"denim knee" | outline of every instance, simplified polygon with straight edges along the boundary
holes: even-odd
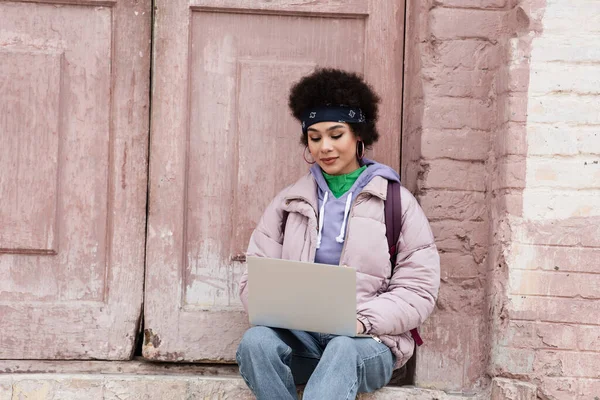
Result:
[[[344,354],[349,356],[353,356],[358,355],[355,344],[354,339],[350,337],[344,336],[337,336],[330,341],[327,345],[327,350],[332,350],[339,354]]]
[[[279,357],[290,350],[288,346],[282,343],[271,328],[262,326],[256,326],[248,329],[243,336],[236,353],[236,358],[239,363],[245,359],[251,358],[255,355],[266,358]]]

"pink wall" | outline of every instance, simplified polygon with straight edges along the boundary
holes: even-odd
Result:
[[[403,180],[416,194],[430,219],[442,256],[442,286],[436,311],[423,329],[426,345],[419,351],[416,380],[418,386],[470,392],[485,388],[494,377],[494,397],[517,391],[535,397],[569,399],[593,399],[599,388],[600,342],[598,290],[599,264],[600,168],[594,169],[600,153],[598,134],[600,115],[590,102],[598,104],[600,59],[592,21],[600,19],[600,4],[586,1],[573,5],[549,0],[431,0],[424,2],[409,0],[408,8],[403,137]]]
[[[491,139],[500,127],[495,117],[498,113],[497,86],[501,69],[506,57],[506,50],[502,40],[511,6],[505,0],[469,2],[459,1],[426,2],[410,1],[408,11],[407,69],[405,79],[406,97],[403,139],[403,178],[408,187],[416,192],[430,220],[441,253],[442,267],[442,285],[436,311],[423,329],[427,344],[419,350],[416,381],[419,386],[457,390],[474,391],[487,386],[487,368],[489,356],[489,314],[486,300],[489,263],[491,178],[493,167],[489,162],[492,149]]]

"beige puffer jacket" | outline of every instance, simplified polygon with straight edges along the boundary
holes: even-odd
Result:
[[[355,199],[350,212],[345,243],[339,263],[357,270],[357,318],[365,325],[367,333],[377,336],[390,348],[396,357],[396,369],[405,364],[414,352],[414,341],[409,331],[421,325],[433,311],[438,292],[440,280],[439,256],[428,221],[416,200],[408,190],[402,187],[402,231],[397,245],[399,250],[393,275],[391,275],[384,211],[388,181],[383,177],[375,176]],[[317,238],[318,214],[317,186],[313,177],[308,174],[294,184],[281,191],[268,206],[251,237],[247,255],[314,262]],[[245,271],[240,281],[240,297],[247,312],[247,276]]]

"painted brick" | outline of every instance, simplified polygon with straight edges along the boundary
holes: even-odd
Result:
[[[506,124],[509,122],[510,118],[508,97],[511,93],[504,91],[506,92],[498,93],[495,101],[496,113],[496,131],[500,135],[500,131],[505,130]],[[498,79],[498,82],[500,82],[504,79]]]
[[[432,97],[425,99],[423,122],[423,128],[459,129],[470,128],[481,130],[487,130],[491,128],[495,120],[494,109],[487,103],[483,101],[474,99],[464,98]]]
[[[543,323],[538,323],[535,328],[536,330],[536,335],[539,339],[541,343],[539,347],[547,347],[567,349],[575,349],[577,346],[577,337],[575,327],[566,325],[549,324]]]
[[[442,68],[436,67],[423,70],[424,82],[424,91],[425,95],[429,95],[459,97],[469,97],[483,99],[491,97],[492,84],[495,78],[495,71],[477,69],[469,70],[450,68]]]
[[[531,155],[567,155],[588,154],[600,154],[600,126],[569,126],[562,124],[528,124],[527,129],[527,135],[528,153]]]
[[[583,191],[548,189],[524,190],[524,207],[523,212],[526,217],[533,220],[556,219],[565,219],[573,217],[579,217],[600,216],[600,190],[587,190]]]
[[[442,8],[438,7],[430,11],[430,24],[431,34],[438,39],[475,38],[483,38],[494,41],[498,39],[500,34],[506,29],[505,25],[507,13],[503,11],[496,11],[450,8]]]
[[[582,326],[577,327],[578,346],[580,350],[600,352],[600,326]]]
[[[589,217],[570,218],[565,220],[529,221],[513,221],[513,241],[527,244],[550,245],[555,245],[581,247],[600,247],[600,217],[595,216]]]
[[[548,36],[535,39],[532,48],[531,58],[536,61],[532,65],[536,63],[560,62],[565,61],[569,63],[580,63],[584,62],[589,63],[596,62],[600,62],[600,35],[566,35],[562,36],[558,35],[553,36],[549,35]]]
[[[563,297],[575,297],[580,296],[587,299],[600,299],[600,274],[582,274],[550,270],[546,271],[516,270],[511,270],[510,275],[510,293],[515,295],[519,294],[524,295],[539,295]]]
[[[477,262],[481,262],[487,253],[488,235],[488,224],[485,222],[459,221],[435,221],[430,224],[435,237],[438,249],[449,252],[460,252],[472,254]]]
[[[600,174],[596,175],[594,160],[598,161],[600,113],[597,106],[600,99],[600,57],[598,33],[600,4],[596,1],[584,0],[576,4],[555,0],[518,2],[530,19],[527,29],[516,30],[518,37],[509,40],[509,69],[504,71],[500,68],[497,82],[499,122],[510,120],[505,137],[497,137],[493,141],[496,154],[514,162],[512,166],[498,163],[499,174],[513,174],[524,181],[522,196],[522,218],[509,218],[511,232],[510,243],[504,252],[509,269],[508,278],[508,322],[496,324],[502,334],[498,339],[500,346],[521,347],[523,351],[536,349],[532,372],[507,367],[507,373],[524,374],[539,385],[539,397],[558,400],[594,399],[589,388],[584,396],[581,385],[585,381],[598,382],[600,334],[600,293],[597,288],[600,281],[598,266],[600,239]],[[517,156],[527,156],[519,169]],[[505,100],[502,92],[505,88],[510,91]]]
[[[508,71],[509,81],[507,87],[509,91],[516,92],[531,92],[530,81],[530,70],[529,66],[525,64],[526,65],[514,65],[510,66]]]
[[[529,67],[527,64],[519,65],[506,64],[501,66],[495,71],[494,90],[496,97],[516,92],[528,92],[529,72]]]
[[[577,399],[580,392],[579,387],[579,380],[572,378],[543,377],[540,391],[546,398],[550,398],[554,400],[572,400]]]
[[[523,213],[523,197],[521,193],[517,192],[509,192],[511,193],[498,194],[497,196],[500,201],[501,199],[501,204],[497,207],[498,211],[504,210],[508,215],[513,216],[522,217]]]
[[[557,123],[566,122],[580,124],[600,124],[600,113],[598,109],[598,105],[599,97],[583,95],[566,94],[564,95],[548,95],[540,97],[530,97],[528,105],[528,122],[553,123]]]
[[[600,268],[597,261],[600,260],[600,248],[587,248],[567,246],[563,247],[532,245],[528,244],[512,243],[510,253],[507,258],[507,262],[511,265],[517,266],[524,269],[538,269],[550,271],[574,272],[595,273],[600,272]]]
[[[485,306],[484,291],[481,285],[481,281],[476,278],[467,279],[463,278],[456,279],[450,278],[449,281],[443,282],[440,288],[436,304],[437,309],[444,312],[450,312],[456,315],[465,315],[470,316],[482,313]]]
[[[524,123],[514,122],[508,122],[501,131],[498,131],[494,138],[495,142],[495,153],[497,157],[500,157],[508,155],[526,155],[528,151],[527,145],[528,137],[528,128]]]
[[[504,346],[509,346],[517,348],[542,349],[553,349],[551,348],[572,350],[577,349],[579,338],[577,326],[523,321],[510,321],[500,342]]]
[[[575,131],[575,136],[577,140],[577,147],[580,153],[589,153],[600,154],[600,126],[593,126],[595,127],[585,128],[583,127],[579,129],[569,129],[569,134],[573,134]]]
[[[508,102],[507,113],[506,117],[508,121],[515,122],[528,122],[528,112],[530,112],[528,109],[528,102],[532,100],[528,98],[526,93],[520,93],[516,92],[510,94],[507,98]]]
[[[423,188],[428,189],[443,189],[447,188],[452,189],[481,191],[485,191],[485,168],[483,164],[471,162],[442,159],[428,161],[429,173],[424,177]]]
[[[579,387],[579,391],[580,395],[577,400],[597,400],[600,396],[600,379],[578,379]]]
[[[455,40],[436,42],[433,45],[434,54],[432,58],[423,60],[423,65],[425,68],[438,66],[454,68],[462,68],[470,70],[475,69],[489,70],[497,68],[503,61],[503,56],[501,47],[488,42],[474,39],[464,39],[462,40]],[[426,44],[425,46],[429,46],[432,44]]]
[[[428,190],[419,197],[419,202],[425,213],[430,220],[435,219],[479,220],[485,219],[487,214],[487,208],[485,200],[485,194],[481,192],[463,191]]]
[[[474,8],[504,8],[507,4],[507,0],[437,0],[438,4],[448,7],[454,7],[461,8],[459,7]]]
[[[525,320],[529,321],[538,320],[544,322],[555,322],[575,324],[589,324],[600,325],[600,313],[597,312],[600,308],[600,301],[596,300],[573,299],[540,297],[530,297],[519,295],[511,295],[509,298],[511,302],[510,313],[511,318],[515,320]]]
[[[493,189],[495,190],[507,188],[514,188],[521,189],[526,186],[525,182],[526,166],[527,163],[525,159],[520,157],[511,156],[498,161],[498,173],[497,178],[493,183]]]
[[[494,375],[515,374],[520,374],[527,375],[533,373],[533,365],[535,358],[535,351],[528,349],[519,349],[501,346],[494,346],[492,353],[492,371]]]
[[[597,0],[578,0],[575,2],[566,2],[556,1],[548,1],[547,8],[543,21],[545,31],[555,34],[570,35],[580,34],[584,35],[587,34],[591,36],[597,35],[600,24],[600,5]]]
[[[502,65],[495,71],[494,90],[495,97],[499,97],[509,92],[510,78],[509,73],[510,65]]]
[[[600,378],[600,370],[597,365],[600,365],[600,353],[591,353],[564,351],[554,351],[540,350],[535,353],[534,368],[536,372],[540,372],[547,376],[577,377],[594,378]]]
[[[502,332],[498,339],[498,345],[505,347],[521,348],[534,349],[539,348],[540,340],[536,335],[536,323],[527,321],[509,321],[508,326]]]
[[[513,3],[518,3],[519,6],[522,7],[526,14],[530,20],[530,24],[534,25],[531,30],[539,34],[543,33],[541,22],[542,22],[549,2],[548,0],[536,0],[518,1],[518,0]],[[554,2],[554,0],[550,0],[550,2]]]
[[[534,64],[531,69],[531,75],[529,89],[529,93],[535,95],[546,94],[553,92],[573,92],[581,94],[600,94],[600,64],[587,65],[569,64],[543,63],[545,64]]]
[[[418,359],[415,382],[418,387],[433,388],[443,387],[447,390],[460,390],[466,387],[472,387],[482,375],[481,371],[485,368],[482,358],[472,356],[481,353],[484,338],[480,332],[482,321],[478,316],[457,316],[453,314],[436,311],[422,327],[421,334],[428,345],[418,348]]]
[[[508,65],[512,66],[523,65],[521,64],[529,65],[530,60],[531,42],[531,38],[519,36],[519,37],[510,38],[508,41]]]
[[[451,278],[456,278],[465,279],[474,278],[481,274],[485,267],[476,262],[472,255],[468,254],[452,253],[440,253],[441,273],[441,280],[447,280]]]
[[[583,156],[573,159],[539,158],[529,158],[527,161],[527,188],[567,188],[575,189],[584,188],[591,188],[600,189],[600,156]]]
[[[488,158],[489,144],[489,131],[474,130],[469,128],[455,130],[425,129],[422,134],[422,156],[427,159],[432,159],[444,157],[451,158],[457,160],[485,160]]]

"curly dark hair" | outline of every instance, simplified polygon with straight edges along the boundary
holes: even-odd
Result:
[[[379,136],[376,126],[378,115],[378,105],[380,98],[370,86],[364,81],[363,77],[355,73],[331,68],[319,68],[310,74],[302,78],[291,87],[288,104],[293,116],[300,121],[303,114],[306,110],[331,104],[344,105],[351,107],[359,107],[365,115],[366,123],[349,123],[351,130],[364,142],[365,146],[369,147],[378,140]],[[303,133],[301,139],[303,146],[308,144],[307,134]]]

